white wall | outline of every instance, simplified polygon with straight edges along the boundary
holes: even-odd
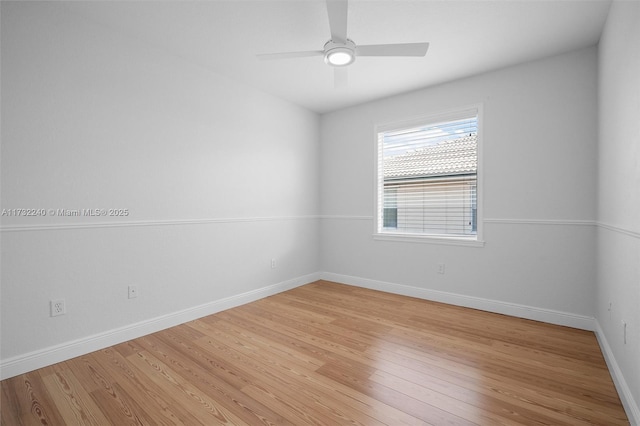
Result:
[[[275,291],[297,283],[318,270],[318,154],[319,116],[221,76],[71,14],[60,3],[2,2],[2,159],[2,208],[65,209],[128,208],[128,217],[2,217],[1,321],[3,376],[19,372],[29,358],[52,361],[89,347],[75,344],[97,336],[132,337],[121,331],[137,323],[170,324],[157,319],[174,316],[176,321],[189,317],[175,314],[223,300],[269,288]],[[67,315],[49,318],[49,299],[66,298]],[[139,298],[127,300],[127,285],[138,285]],[[57,355],[47,358],[47,354],[68,346]],[[277,260],[277,268],[271,269],[270,258]]]
[[[627,403],[627,412],[635,416],[635,424],[640,424],[640,330],[640,91],[640,3],[614,1],[599,46],[599,142],[598,220],[600,224],[598,235],[598,274],[596,316],[608,346],[626,383],[622,383],[622,390],[633,403]],[[627,322],[627,344],[624,340],[622,321]],[[611,311],[607,310],[611,302]]]
[[[327,114],[322,117],[321,137],[321,267],[334,279],[455,301],[513,313],[512,307],[521,315],[531,307],[536,307],[536,318],[588,327],[595,303],[596,182],[597,120],[597,53],[594,47],[489,73]],[[485,246],[481,248],[374,240],[374,126],[478,103],[483,104],[483,185]],[[446,264],[445,275],[436,274],[439,262]]]

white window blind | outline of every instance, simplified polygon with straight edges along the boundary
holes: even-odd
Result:
[[[403,125],[387,126],[378,133],[378,217],[377,225],[379,233],[457,237],[476,237],[477,231],[478,109],[471,109]]]

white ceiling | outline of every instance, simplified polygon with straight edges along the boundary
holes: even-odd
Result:
[[[350,0],[348,12],[348,36],[358,44],[431,42],[425,58],[359,58],[349,68],[349,83],[346,89],[334,89],[332,69],[324,63],[322,56],[272,61],[258,61],[255,54],[320,49],[330,37],[326,6],[324,0],[250,1],[223,1],[178,1],[70,2],[66,4],[71,10],[187,60],[317,112],[321,113],[543,57],[593,45],[598,42],[610,5],[610,0],[512,0],[506,1]]]

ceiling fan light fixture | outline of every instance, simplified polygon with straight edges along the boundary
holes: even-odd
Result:
[[[341,44],[330,41],[325,45],[324,56],[325,63],[332,66],[339,67],[346,66],[354,62],[355,58],[355,44],[351,40],[347,40],[347,43]]]
[[[336,48],[331,51],[326,53],[325,58],[326,63],[333,66],[345,66],[351,64],[355,58],[352,52],[347,49]]]

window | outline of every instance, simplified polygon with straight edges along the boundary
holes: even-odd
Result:
[[[378,235],[411,236],[468,240],[478,240],[478,185],[479,107],[461,111],[378,127],[377,132],[378,146],[376,231]]]

